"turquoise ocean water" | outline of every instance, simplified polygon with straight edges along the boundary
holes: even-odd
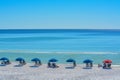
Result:
[[[91,59],[97,64],[102,62],[102,60],[107,59],[111,59],[113,60],[113,64],[120,64],[120,30],[102,30],[82,29],[76,30],[78,29],[46,29],[48,30],[42,29],[34,30],[36,29],[26,30],[21,29],[17,30],[0,30],[0,57],[7,57],[11,60],[14,61],[14,59],[18,57],[22,57],[26,59],[26,61],[30,62],[31,59],[35,57],[36,57],[40,58],[42,62],[46,63],[50,58],[55,58],[59,60],[59,63],[65,63],[66,59],[71,58],[75,59],[77,62],[78,63],[82,63],[83,60],[88,58]]]

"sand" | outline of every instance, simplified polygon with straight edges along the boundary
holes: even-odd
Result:
[[[115,66],[116,65],[112,66],[112,69],[105,69],[99,68],[96,66],[95,66],[91,69],[83,69],[83,66],[85,65],[77,65],[77,67],[73,69],[68,69],[64,68],[68,65],[63,64],[59,64],[60,67],[58,68],[52,69],[54,68],[47,68],[47,65],[46,64],[42,64],[42,66],[36,67],[29,67],[33,65],[32,63],[29,63],[22,67],[15,67],[13,66],[17,64],[18,63],[12,63],[12,64],[5,66],[0,66],[0,80],[120,80],[120,67],[119,65]]]

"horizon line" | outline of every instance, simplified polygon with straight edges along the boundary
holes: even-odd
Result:
[[[73,28],[75,29],[69,28],[71,29],[63,28],[54,29],[56,28],[49,29],[51,28],[45,29],[41,28],[41,29],[40,28],[36,29],[38,28],[32,28],[34,29],[30,28],[26,29],[28,28],[22,29],[24,28],[18,29],[14,29],[16,28],[12,29],[8,28],[10,29],[0,29],[1,30],[116,30],[120,30],[120,29],[81,29],[77,28],[79,29]]]

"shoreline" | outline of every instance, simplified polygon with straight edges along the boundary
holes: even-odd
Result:
[[[67,63],[69,62],[64,63],[60,63],[56,62],[56,63],[60,68],[60,65],[64,66],[64,67],[68,65],[72,65],[72,63]],[[29,67],[35,64],[34,62],[27,62],[26,65],[22,66],[24,67],[25,66]],[[8,66],[13,65],[14,68],[14,65],[18,65],[20,63],[18,62],[13,62],[12,60],[11,64],[5,66]],[[84,63],[82,64],[76,64],[76,67],[85,67],[86,64]],[[119,64],[115,65],[117,64],[112,64],[113,69],[114,68],[119,67],[120,69],[120,65]],[[43,64],[38,67],[39,68],[41,66],[45,66],[46,64],[46,68],[48,64],[46,63],[41,63]],[[93,68],[96,67],[98,67],[98,64],[93,64]],[[4,65],[3,67],[5,67]],[[1,67],[1,66],[0,65],[0,67]],[[101,68],[102,68],[102,67],[101,66]]]

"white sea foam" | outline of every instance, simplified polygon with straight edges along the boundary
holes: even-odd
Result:
[[[46,52],[48,51],[44,52],[46,51],[34,51],[30,50],[32,51],[22,50],[0,50],[1,54],[2,52],[13,53],[35,53],[38,54],[45,53],[49,54],[47,53],[52,54],[50,53],[55,54],[120,54],[120,52],[73,52],[75,51],[67,52],[56,51],[52,51]]]

